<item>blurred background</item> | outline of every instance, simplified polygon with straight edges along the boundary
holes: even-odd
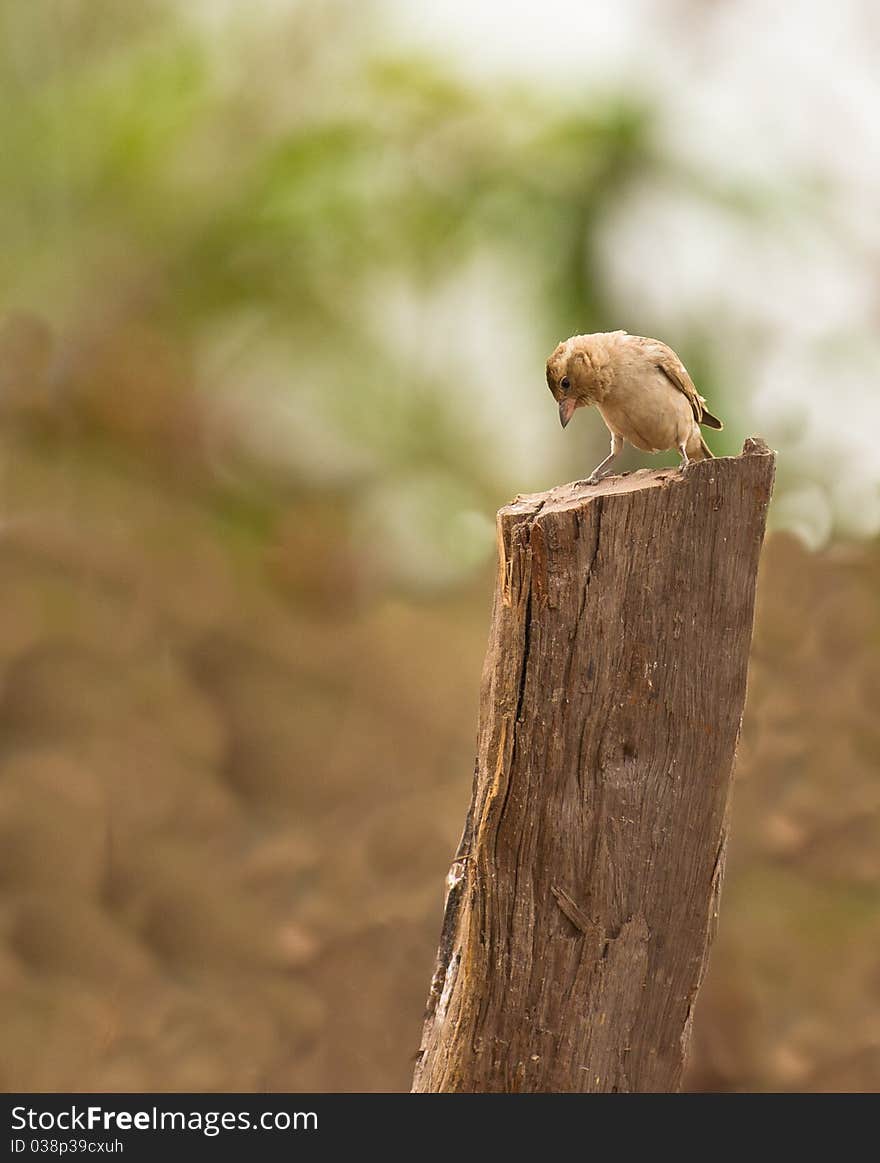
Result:
[[[479,677],[493,589],[494,510],[513,496],[583,476],[607,450],[603,425],[586,412],[563,435],[543,377],[546,354],[568,334],[619,328],[669,341],[727,427],[709,441],[724,455],[758,432],[779,452],[777,491],[765,556],[720,932],[698,1011],[689,1087],[704,1090],[880,1090],[880,390],[880,10],[868,0],[787,5],[777,0],[545,0],[539,5],[466,0],[199,0],[0,0],[0,1023],[0,1087],[6,1090],[407,1090],[439,933],[444,879],[469,800]]]

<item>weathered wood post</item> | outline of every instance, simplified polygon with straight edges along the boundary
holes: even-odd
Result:
[[[471,806],[461,844],[449,874],[446,912],[413,1086],[414,1091],[675,1091],[680,1086],[695,1002],[713,935],[724,863],[733,762],[744,703],[757,570],[774,475],[774,456],[762,441],[748,440],[741,456],[694,463],[686,470],[642,471],[589,487],[566,486],[517,500],[498,514],[499,567],[491,634],[483,675],[477,761]]]

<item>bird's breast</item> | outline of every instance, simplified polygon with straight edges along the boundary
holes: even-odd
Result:
[[[693,425],[693,417],[690,404],[684,395],[665,381],[649,374],[637,382],[628,381],[618,385],[598,407],[607,426],[613,432],[618,433],[637,448],[647,452],[656,452],[676,448],[681,441],[686,439]]]

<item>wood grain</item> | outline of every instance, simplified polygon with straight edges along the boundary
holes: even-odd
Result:
[[[484,666],[473,798],[458,853],[449,874],[446,913],[414,1080],[414,1091],[674,1091],[680,1084],[690,1035],[691,1017],[714,930],[724,863],[733,763],[744,703],[757,571],[774,474],[774,456],[762,441],[750,440],[741,456],[694,463],[686,470],[647,471],[521,498],[498,513],[499,568],[489,646]]]

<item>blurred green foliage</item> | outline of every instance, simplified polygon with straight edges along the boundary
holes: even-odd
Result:
[[[169,454],[225,494],[243,492],[263,515],[296,489],[329,490],[372,513],[389,488],[408,493],[407,514],[389,514],[385,531],[403,559],[428,529],[426,578],[443,552],[465,572],[491,543],[487,526],[460,542],[448,529],[473,526],[473,513],[489,514],[511,489],[550,485],[527,459],[507,465],[503,432],[495,456],[487,452],[487,425],[474,424],[469,399],[494,372],[492,353],[464,373],[456,360],[456,316],[437,322],[434,343],[450,356],[422,360],[420,339],[382,315],[383,295],[429,300],[474,258],[490,253],[496,268],[511,270],[527,290],[533,361],[498,404],[499,427],[526,426],[522,387],[544,406],[542,354],[566,334],[620,327],[597,250],[604,219],[632,184],[666,168],[653,143],[651,108],[631,93],[610,95],[576,112],[526,88],[467,82],[436,61],[389,54],[380,7],[335,0],[211,21],[162,0],[132,6],[81,0],[27,6],[4,0],[0,44],[3,245],[0,251],[3,307],[33,312],[53,328],[41,419],[61,406],[85,428],[167,463]],[[711,356],[694,335],[692,349],[709,395]],[[590,457],[571,441],[565,470],[582,471]],[[598,424],[588,439],[605,443]],[[454,492],[458,508],[444,514]]]

